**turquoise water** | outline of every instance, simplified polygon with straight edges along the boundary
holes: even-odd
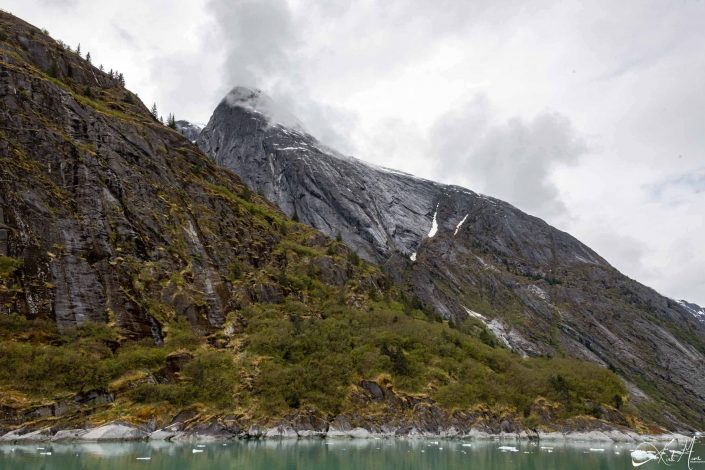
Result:
[[[238,441],[182,444],[161,442],[69,444],[0,445],[0,469],[6,470],[130,470],[135,469],[192,470],[244,469],[261,470],[308,469],[312,470],[359,469],[393,469],[397,470],[436,469],[508,469],[545,470],[549,469],[594,470],[624,469],[633,468],[630,454],[633,444],[613,445],[592,444],[565,446],[543,442],[541,446],[531,443],[503,444],[516,447],[517,451],[501,450],[498,442],[478,442],[407,440],[344,440]],[[668,465],[654,461],[644,464],[641,469],[673,468],[688,469],[686,458]],[[691,464],[691,468],[705,469],[705,465]]]

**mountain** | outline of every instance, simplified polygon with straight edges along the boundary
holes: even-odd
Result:
[[[684,300],[677,301],[680,305],[691,313],[701,322],[705,322],[705,308],[699,306],[699,305],[685,301]]]
[[[244,184],[233,172],[215,164],[183,135],[157,121],[117,75],[108,74],[35,27],[0,10],[0,442],[60,438],[115,421],[120,423],[85,436],[124,436],[125,427],[133,439],[160,428],[161,439],[185,432],[247,437],[350,435],[471,435],[505,432],[537,436],[537,432],[603,430],[631,440],[631,431],[658,431],[632,404],[628,390],[615,373],[591,363],[565,357],[524,358],[501,347],[479,319],[445,323],[375,265],[365,261],[339,241],[290,218]],[[446,239],[446,203],[439,205],[439,234],[417,248],[420,267],[434,241]],[[285,114],[257,101],[258,106],[296,126]],[[265,123],[247,110],[252,132]],[[281,132],[299,140],[301,135],[282,127]]]
[[[175,120],[176,130],[179,132],[191,142],[195,142],[199,135],[202,130],[203,126],[184,120]]]
[[[289,215],[331,236],[338,236],[362,257],[380,264],[395,281],[406,285],[418,304],[458,324],[470,320],[482,322],[507,347],[524,356],[573,357],[592,361],[617,372],[627,383],[634,399],[651,418],[672,426],[705,425],[705,327],[687,306],[669,299],[621,274],[599,255],[573,237],[504,202],[460,187],[441,184],[344,156],[323,145],[282,113],[261,91],[237,87],[222,100],[196,142],[218,165],[233,170],[250,186]]]

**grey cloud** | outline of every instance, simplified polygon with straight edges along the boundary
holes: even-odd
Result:
[[[112,22],[112,26],[116,33],[118,37],[131,47],[135,47],[137,43],[134,36],[122,26],[116,22]]]
[[[39,0],[39,3],[46,6],[55,7],[59,7],[63,8],[76,6],[77,0]]]
[[[222,45],[226,48],[225,62],[227,78],[233,86],[238,85],[254,87],[263,86],[262,80],[276,78],[283,71],[291,71],[291,53],[300,42],[299,33],[294,25],[291,13],[286,2],[274,0],[239,0],[234,2],[227,0],[210,0],[209,5],[220,29]]]
[[[524,210],[547,217],[564,215],[566,208],[560,197],[558,189],[551,180],[552,171],[559,165],[573,165],[587,150],[586,144],[576,132],[568,118],[556,113],[543,113],[528,121],[516,118],[493,125],[492,113],[486,98],[479,97],[468,104],[441,117],[433,127],[430,138],[432,154],[436,161],[436,174],[443,180],[465,180],[475,189],[509,201]]]
[[[225,71],[227,87],[244,86],[263,89],[267,95],[271,96],[279,109],[300,118],[304,127],[324,142],[347,152],[351,148],[349,140],[345,136],[344,127],[354,122],[354,117],[334,106],[321,103],[311,97],[312,90],[307,89],[302,70],[306,65],[297,60],[305,32],[295,22],[295,18],[285,2],[273,0],[242,0],[235,2],[224,0],[211,0],[209,4],[219,29],[219,41],[225,49]],[[315,6],[324,13],[333,16],[343,14],[349,7],[348,1],[330,3],[318,2]]]

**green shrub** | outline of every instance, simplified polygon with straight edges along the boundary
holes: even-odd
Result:
[[[21,265],[21,262],[17,259],[11,257],[5,256],[0,255],[0,280],[8,279]]]

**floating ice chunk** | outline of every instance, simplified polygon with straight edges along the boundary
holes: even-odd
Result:
[[[461,445],[463,446],[461,447],[471,447],[472,445],[473,444],[466,443]]]
[[[658,458],[655,452],[651,451],[646,451],[639,449],[631,451],[631,456],[633,464],[636,463],[644,463],[651,460],[657,460]]]
[[[510,446],[499,446],[498,449],[499,450],[503,452],[518,452],[518,450],[516,447]]]
[[[589,450],[592,452],[603,452],[606,450],[603,448],[590,448]]]
[[[52,455],[52,452],[41,452],[38,454],[43,455]]]
[[[195,446],[198,448],[203,448],[207,447],[203,444],[199,444]]]
[[[464,218],[457,224],[454,234],[454,236],[457,235],[458,232],[466,220],[469,214],[466,214]]]
[[[437,206],[433,216],[432,225],[432,226],[428,234],[428,237],[431,238],[435,236],[438,230],[437,215],[439,204],[437,204]]]
[[[205,451],[202,449],[192,449],[192,453],[201,453]]]
[[[136,460],[151,460],[151,457],[137,457]]]

